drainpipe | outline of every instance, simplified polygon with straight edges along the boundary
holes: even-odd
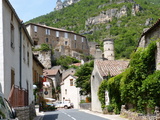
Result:
[[[20,69],[19,73],[20,77],[19,75],[20,79],[19,84],[20,90],[22,87],[22,27],[23,23],[22,22],[24,21],[21,21],[19,29],[20,31],[20,45],[19,49],[20,55],[19,59],[20,61],[20,66],[19,70]]]

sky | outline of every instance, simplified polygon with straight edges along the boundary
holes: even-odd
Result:
[[[42,15],[44,15],[53,11],[56,5],[57,0],[9,0],[11,4],[15,10],[20,19],[24,21],[22,22],[25,22],[32,19]]]

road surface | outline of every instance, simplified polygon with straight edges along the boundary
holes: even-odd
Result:
[[[110,120],[105,118],[104,118],[90,114],[80,111],[76,109],[63,109],[59,110],[51,112],[45,112],[43,117],[42,120]]]

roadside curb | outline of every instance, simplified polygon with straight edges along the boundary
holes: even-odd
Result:
[[[112,115],[100,113],[88,110],[83,109],[79,109],[79,111],[85,112],[89,114],[95,115],[101,117],[106,118],[110,120],[129,120],[126,118],[124,118],[119,115]]]

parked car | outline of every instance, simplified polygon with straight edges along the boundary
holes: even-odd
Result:
[[[3,94],[0,92],[0,119],[11,120],[18,120],[18,118],[17,118],[15,110],[10,106],[9,102],[5,99]]]
[[[64,108],[68,109],[69,108],[73,108],[73,104],[68,101],[59,101],[52,104],[55,105],[56,108]]]

